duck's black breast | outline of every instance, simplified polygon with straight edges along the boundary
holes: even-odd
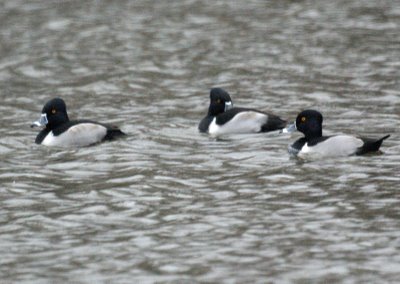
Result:
[[[35,142],[37,144],[41,144],[42,142],[45,138],[50,132],[50,130],[46,128],[42,130],[41,130],[36,137]]]
[[[209,126],[214,118],[213,116],[207,116],[203,118],[199,124],[198,128],[200,132],[204,132],[204,133],[208,131]]]
[[[304,137],[297,139],[293,144],[291,144],[288,148],[289,153],[293,155],[297,155],[301,150],[307,141]]]

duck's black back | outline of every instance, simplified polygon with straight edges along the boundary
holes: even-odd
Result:
[[[390,137],[390,135],[387,135],[377,140],[376,139],[366,138],[360,137],[364,143],[364,145],[357,150],[356,155],[361,155],[365,154],[369,152],[374,152],[378,151],[383,141],[384,140]]]

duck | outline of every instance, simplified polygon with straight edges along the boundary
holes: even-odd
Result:
[[[50,100],[44,105],[39,119],[31,124],[31,127],[45,127],[36,135],[35,143],[47,146],[72,147],[80,147],[89,146],[101,142],[113,139],[127,135],[118,128],[118,127],[89,120],[69,120],[67,112],[67,108],[64,100],[57,97]]]
[[[304,134],[304,137],[300,138],[288,147],[288,152],[293,156],[295,156],[301,159],[314,159],[332,157],[336,157],[356,155],[362,155],[373,152],[378,152],[384,140],[390,137],[390,135],[386,135],[381,138],[376,139],[343,134],[339,135],[327,136],[322,136],[322,131],[323,115],[318,111],[310,109],[308,110],[300,111],[294,123],[285,128],[288,133],[293,132],[296,130]]]
[[[221,88],[212,88],[210,91],[210,102],[207,115],[199,122],[198,128],[201,133],[207,133],[215,137],[227,134],[254,133],[267,132],[284,129],[287,125],[287,121],[283,120],[279,116],[254,109],[250,108],[234,107],[232,100],[228,92]]]

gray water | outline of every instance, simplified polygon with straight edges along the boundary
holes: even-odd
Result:
[[[0,283],[219,283],[314,282],[375,283],[396,282],[400,277],[400,140],[399,135],[400,99],[400,3],[395,1],[43,1],[6,0],[0,3],[0,256]],[[325,134],[344,133],[375,137],[392,134],[382,147],[382,153],[366,156],[329,159],[303,163],[288,156],[287,146],[300,136],[274,133],[232,136],[217,140],[197,132],[197,124],[207,111],[209,88],[224,87],[232,95],[235,105],[268,110],[292,121],[301,109],[314,108],[323,112]],[[38,129],[29,128],[30,123],[38,118],[44,102],[56,95],[65,99],[71,118],[85,118],[118,125],[129,135],[126,139],[79,149],[50,148],[33,144]]]

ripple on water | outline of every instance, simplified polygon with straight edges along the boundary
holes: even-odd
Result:
[[[399,53],[396,29],[399,25],[399,8],[392,3],[322,2],[311,6],[303,3],[250,1],[245,5],[220,0],[211,7],[192,0],[173,4],[161,2],[110,2],[52,4],[4,1],[0,26],[1,138],[0,145],[0,278],[10,282],[201,282],[290,282],[315,280],[321,282],[396,282],[398,277],[398,225],[399,143],[397,127],[399,118]],[[383,154],[305,162],[288,157],[287,146],[301,136],[272,133],[256,135],[237,135],[216,139],[198,133],[197,125],[207,111],[210,87],[222,86],[230,92],[237,106],[265,109],[293,122],[300,109],[313,108],[323,111],[325,134],[350,133],[376,137],[388,133],[392,135],[382,146]],[[44,103],[52,96],[65,97],[71,118],[85,118],[118,125],[129,135],[125,139],[80,149],[48,148],[33,144],[37,131],[29,128],[30,122],[38,117]]]

